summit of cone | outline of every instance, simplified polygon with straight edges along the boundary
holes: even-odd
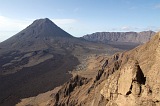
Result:
[[[25,29],[22,31],[22,33],[27,32],[29,32],[26,34],[34,35],[34,37],[46,36],[50,37],[48,36],[55,37],[72,37],[72,36],[63,30],[54,23],[49,19],[47,18],[43,18],[45,19],[38,19],[36,20],[30,25]]]
[[[45,19],[38,19],[33,22],[33,23],[23,30],[14,36],[23,37],[36,37],[34,38],[43,37],[72,37],[72,36],[59,27],[49,19],[47,18],[43,18]]]
[[[55,40],[59,39],[63,39],[65,40],[74,38],[73,36],[66,32],[62,29],[59,27],[49,19],[47,18],[43,18],[45,19],[38,19],[36,20],[30,25],[15,35],[1,43],[0,48],[5,48],[5,50],[9,50],[10,51],[11,49],[18,50],[25,48],[26,50],[24,51],[26,51],[28,47],[31,50],[33,50],[33,46],[35,48],[43,49],[41,48],[46,48],[47,43],[51,43],[55,42]]]

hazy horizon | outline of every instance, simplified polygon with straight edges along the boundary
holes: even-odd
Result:
[[[25,1],[17,0],[12,1],[6,0],[4,1],[0,1],[0,42],[1,42],[14,35],[31,24],[34,20],[42,18],[48,18],[52,20],[56,24],[63,29],[72,35],[76,37],[80,37],[84,35],[93,33],[98,32],[122,32],[135,31],[137,32],[150,30],[155,31],[160,31],[160,24],[156,20],[160,19],[159,11],[160,9],[160,1],[154,0],[151,1],[147,0],[120,0],[101,0],[101,2],[97,0],[80,0],[82,1],[74,0],[67,1],[65,0],[48,0],[44,1],[40,0],[29,0]]]

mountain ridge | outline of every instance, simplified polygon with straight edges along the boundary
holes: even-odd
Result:
[[[137,43],[144,43],[150,40],[150,38],[156,33],[153,31],[144,31],[140,32],[97,32],[92,34],[84,35],[83,38],[90,41],[101,42],[105,43],[112,42],[128,42],[132,43],[130,42]]]

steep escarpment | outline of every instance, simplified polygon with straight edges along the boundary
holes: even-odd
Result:
[[[158,32],[149,42],[144,45],[140,46],[131,51],[124,53],[125,59],[123,56],[122,61],[122,65],[120,69],[118,71],[108,78],[105,85],[101,91],[101,93],[108,101],[107,106],[117,105],[120,106],[129,106],[127,105],[136,106],[144,106],[159,105],[160,101],[159,100],[159,94],[158,90],[160,86],[159,85],[159,77],[157,76],[159,72],[159,65],[158,65],[160,60],[159,56],[160,40],[160,36]]]
[[[139,32],[99,32],[91,34],[90,34],[83,36],[83,38],[90,41],[102,42],[106,43],[105,42],[107,43],[108,42],[127,42],[140,43],[144,43],[150,40],[150,38],[156,33],[152,31],[144,31],[142,32],[137,33]]]

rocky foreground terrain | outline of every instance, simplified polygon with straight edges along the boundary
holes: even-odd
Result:
[[[40,94],[34,97],[22,99],[16,106],[38,106],[95,106],[160,106],[160,91],[159,93],[160,85],[160,77],[159,79],[160,73],[159,71],[160,67],[160,33],[156,33],[151,39],[150,41],[131,50],[126,52],[121,53],[117,53],[112,56],[104,55],[99,55],[91,56],[86,62],[87,66],[80,68],[79,71],[73,72],[74,77],[70,79],[70,81],[55,89],[46,93]],[[90,75],[89,73],[93,73]]]

